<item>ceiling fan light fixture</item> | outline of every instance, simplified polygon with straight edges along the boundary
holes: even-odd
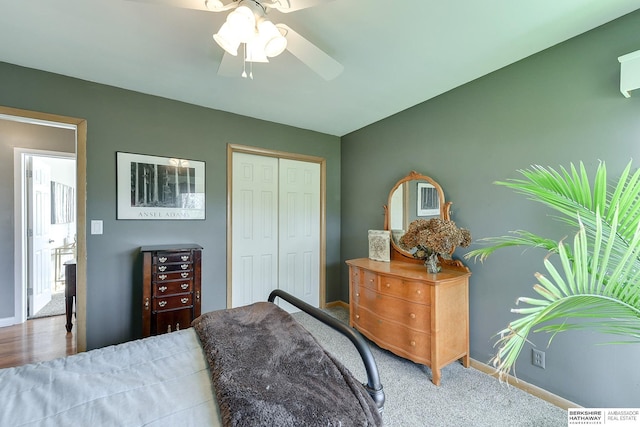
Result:
[[[220,0],[205,0],[205,7],[209,10],[214,11],[218,11],[223,10],[224,6],[223,2]]]
[[[287,40],[273,23],[265,19],[263,19],[258,22],[257,29],[258,27],[258,36],[262,43],[264,52],[267,57],[274,57],[279,55],[287,48]]]
[[[253,11],[248,7],[244,5],[241,5],[228,15],[225,24],[228,24],[232,27],[240,41],[246,43],[250,41],[254,37],[256,26],[256,18]]]
[[[241,42],[237,35],[232,26],[225,22],[217,33],[213,35],[213,38],[220,47],[233,56],[237,56],[237,50]]]

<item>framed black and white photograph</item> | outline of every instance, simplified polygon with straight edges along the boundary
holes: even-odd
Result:
[[[201,161],[129,153],[117,152],[117,219],[164,220],[196,220],[205,219],[205,163]]]
[[[417,185],[417,216],[429,216],[440,215],[440,203],[438,191],[432,184],[425,182],[419,182]]]

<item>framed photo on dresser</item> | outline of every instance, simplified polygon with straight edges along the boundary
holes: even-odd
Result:
[[[117,152],[117,219],[156,220],[200,220],[205,219],[205,163],[201,161],[121,152]]]
[[[369,257],[371,260],[388,262],[390,261],[390,231],[386,230],[368,230],[369,253]]]

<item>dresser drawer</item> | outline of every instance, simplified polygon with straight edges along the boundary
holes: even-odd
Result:
[[[157,252],[153,259],[153,263],[156,264],[176,263],[183,262],[191,262],[193,261],[191,252]]]
[[[362,308],[356,307],[356,311],[354,317],[354,322],[360,330],[375,338],[376,343],[385,348],[411,355],[417,360],[428,363],[431,357],[430,338],[430,333],[417,331],[398,323],[388,320]]]
[[[419,282],[404,280],[399,278],[381,275],[379,278],[379,292],[383,294],[405,299],[416,303],[429,304],[430,300],[429,293],[429,286]]]
[[[378,283],[379,279],[377,274],[373,272],[367,270],[363,270],[361,271],[362,279],[362,285],[368,288],[373,290],[377,290],[378,286]]]
[[[164,282],[154,283],[154,296],[159,297],[166,295],[179,294],[184,293],[191,292],[192,288],[192,281],[189,279],[184,280],[169,282]]]
[[[157,297],[153,299],[153,311],[159,311],[172,310],[192,306],[192,294],[183,294],[181,295],[170,296],[164,297]]]
[[[168,281],[187,280],[193,278],[193,271],[189,270],[190,271],[168,272],[161,272],[153,274],[153,282],[156,283]]]
[[[375,292],[363,286],[356,288],[354,295],[355,302],[358,307],[367,309],[380,317],[398,322],[414,329],[426,332],[430,332],[430,307],[426,305],[413,303],[400,299]]]
[[[188,271],[192,269],[192,263],[186,262],[181,263],[165,264],[153,265],[153,271],[157,273],[165,273],[179,271]]]

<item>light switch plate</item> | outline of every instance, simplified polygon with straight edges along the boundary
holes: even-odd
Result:
[[[91,234],[94,235],[99,235],[103,234],[103,221],[101,220],[91,220]]]

